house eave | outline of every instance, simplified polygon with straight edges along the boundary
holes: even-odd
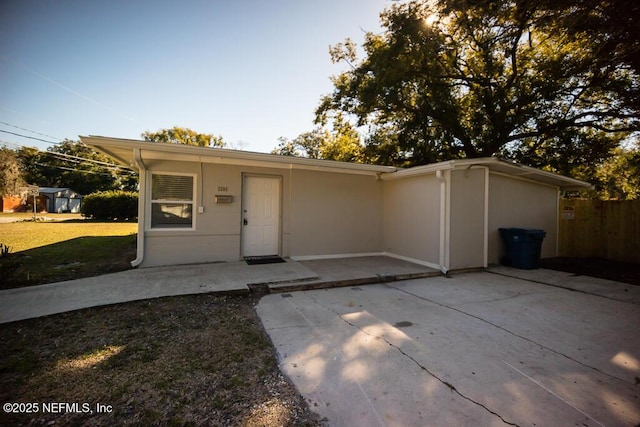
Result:
[[[394,172],[398,168],[386,166],[359,164],[335,161],[303,158],[218,148],[189,146],[185,145],[165,143],[156,143],[145,141],[95,136],[80,136],[81,141],[108,155],[121,164],[130,167],[137,168],[133,158],[134,149],[140,150],[141,157],[146,160],[166,160],[239,165],[288,169],[300,169],[337,172],[353,174],[377,175]]]
[[[155,143],[146,141],[98,136],[79,136],[82,142],[93,147],[116,160],[120,164],[137,169],[138,165],[134,160],[134,151],[137,149],[142,160],[165,160],[250,166],[270,168],[311,170],[352,174],[372,175],[386,181],[430,174],[434,174],[438,171],[465,169],[476,167],[486,167],[491,172],[553,186],[566,191],[584,190],[594,188],[589,183],[561,175],[493,157],[453,160],[405,169],[388,166],[363,164],[285,156],[220,148],[200,147],[166,143]]]
[[[512,162],[492,157],[485,158],[465,159],[447,161],[400,170],[391,174],[386,174],[382,176],[382,180],[389,180],[400,179],[429,174],[434,174],[438,171],[468,169],[475,167],[487,167],[489,171],[557,187],[562,190],[569,191],[585,190],[592,188],[592,185],[586,182],[561,175]]]

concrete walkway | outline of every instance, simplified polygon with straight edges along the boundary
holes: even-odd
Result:
[[[388,257],[363,257],[346,259],[333,259],[297,262],[290,260],[284,263],[249,266],[244,262],[219,263],[139,269],[57,283],[0,291],[0,323],[4,323],[92,307],[160,297],[214,292],[219,293],[249,293],[251,287],[266,288],[271,292],[334,286],[345,286],[440,274],[436,270]]]
[[[500,267],[492,272],[476,272],[382,284],[266,295],[258,303],[257,312],[277,351],[281,370],[292,380],[312,408],[331,425],[368,426],[491,426],[506,425],[529,426],[583,425],[588,426],[631,426],[640,423],[640,306],[640,287],[546,270],[524,271]]]

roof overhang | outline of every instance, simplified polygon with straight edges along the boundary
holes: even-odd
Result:
[[[167,143],[157,143],[145,141],[97,136],[79,136],[82,142],[109,156],[122,165],[137,169],[136,152],[143,162],[154,160],[166,160],[251,166],[286,169],[298,169],[380,176],[384,180],[393,180],[428,174],[434,174],[438,171],[468,169],[475,167],[484,167],[493,172],[557,187],[562,190],[570,191],[590,189],[592,185],[586,182],[550,172],[493,157],[470,159],[453,160],[405,169],[395,167],[352,163],[268,154],[219,148],[201,147]]]
[[[481,158],[454,160],[437,163],[400,170],[392,174],[387,174],[382,176],[382,180],[388,180],[399,179],[428,174],[434,174],[438,171],[468,169],[475,167],[483,167],[487,168],[492,172],[532,181],[557,187],[562,190],[569,191],[585,190],[592,188],[592,185],[586,182],[543,170],[492,157]]]
[[[139,150],[140,156],[143,162],[154,160],[166,160],[237,165],[289,169],[299,169],[338,172],[351,174],[378,175],[397,171],[395,167],[362,164],[277,155],[219,148],[201,147],[167,143],[157,143],[145,141],[95,136],[79,136],[82,142],[109,156],[122,165],[136,169],[135,153]]]

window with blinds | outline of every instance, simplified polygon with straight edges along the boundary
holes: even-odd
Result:
[[[194,182],[194,177],[190,175],[154,174],[151,177],[151,228],[156,229],[179,228],[193,228]]]

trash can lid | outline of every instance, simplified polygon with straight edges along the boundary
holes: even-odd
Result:
[[[514,237],[515,236],[528,236],[540,238],[544,238],[546,236],[546,232],[542,229],[528,228],[512,227],[510,228],[499,228],[500,233],[504,236]]]

